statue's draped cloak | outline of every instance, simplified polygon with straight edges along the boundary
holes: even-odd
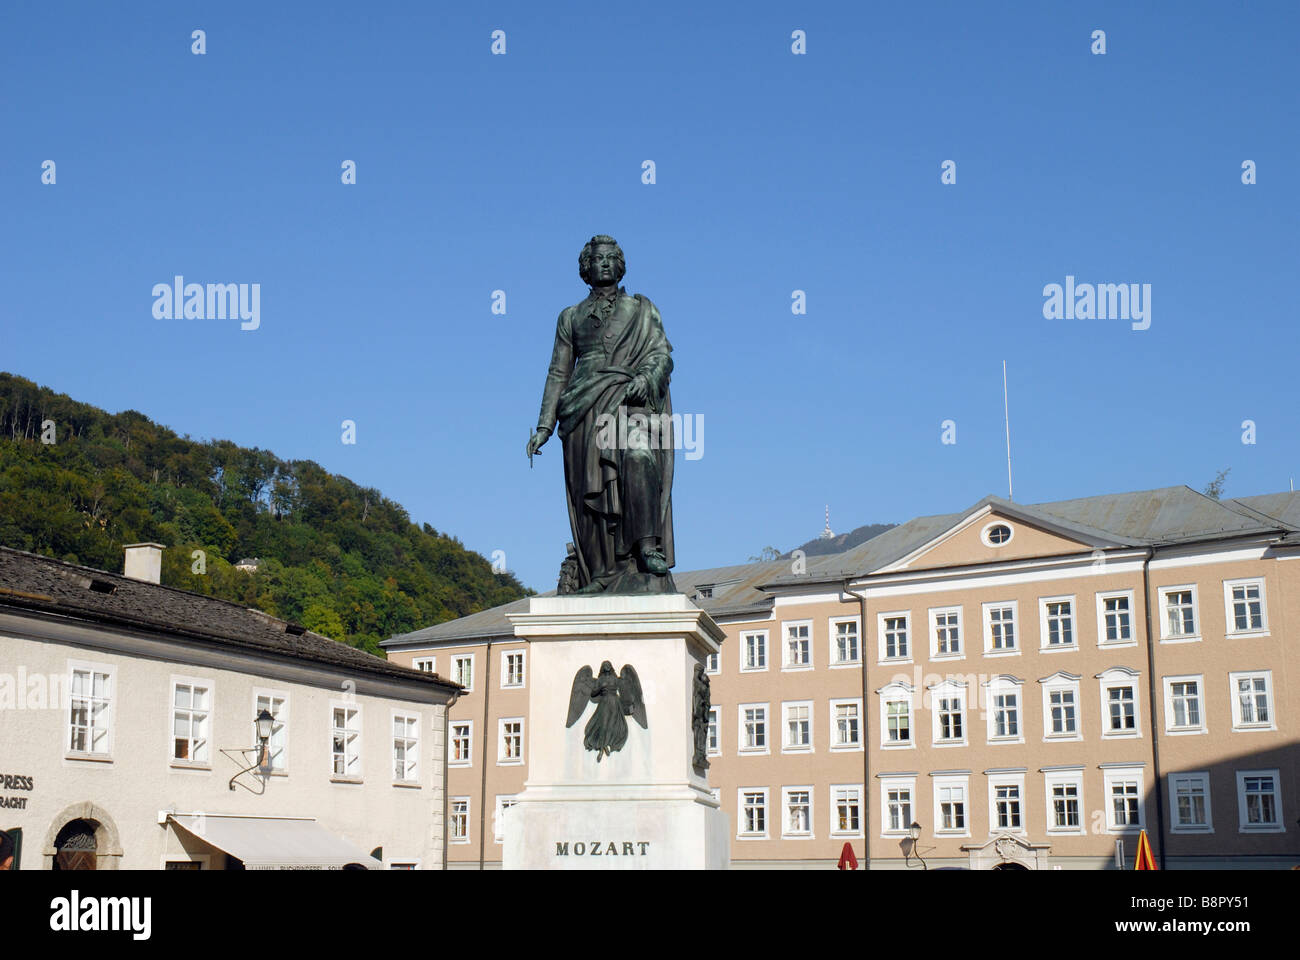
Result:
[[[567,500],[582,585],[599,578],[615,591],[637,576],[633,543],[623,522],[624,506],[618,478],[625,475],[624,462],[629,453],[620,442],[602,450],[601,441],[617,428],[620,407],[628,384],[638,373],[647,380],[649,398],[645,406],[625,407],[625,418],[638,414],[662,415],[663,432],[650,451],[659,484],[657,531],[659,546],[669,567],[674,565],[671,501],[674,453],[668,380],[672,369],[671,349],[656,308],[649,299],[637,294],[631,318],[623,323],[592,326],[588,309],[595,297],[561,312],[538,424],[547,428],[556,423],[563,443]],[[658,578],[661,592],[675,591],[670,577]],[[613,427],[607,426],[603,416],[612,418]]]

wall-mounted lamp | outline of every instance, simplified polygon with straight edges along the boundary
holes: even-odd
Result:
[[[911,842],[904,861],[910,860],[911,856],[915,855],[918,860],[920,860],[923,870],[929,870],[925,860],[919,853],[918,846],[918,842],[922,832],[922,829],[918,822],[913,821],[908,828],[908,834]]]
[[[267,755],[267,744],[273,732],[275,717],[264,708],[258,714],[254,722],[257,745],[251,752],[255,752],[255,760],[251,765],[237,772],[230,780],[228,784],[229,790],[234,791],[236,779],[243,774],[263,766],[269,767],[269,759]],[[263,764],[265,758],[267,762]]]

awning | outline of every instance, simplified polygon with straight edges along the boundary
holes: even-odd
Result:
[[[173,814],[168,819],[196,838],[242,861],[248,870],[297,869],[341,869],[350,864],[357,864],[367,869],[382,868],[380,862],[324,828],[312,818],[272,818],[214,815],[189,815]]]

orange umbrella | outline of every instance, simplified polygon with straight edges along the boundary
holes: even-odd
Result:
[[[1139,835],[1133,870],[1158,870],[1150,842],[1144,828]]]

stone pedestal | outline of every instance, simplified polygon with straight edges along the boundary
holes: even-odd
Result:
[[[695,666],[718,649],[724,633],[712,619],[680,594],[644,596],[568,596],[531,599],[529,612],[509,616],[517,636],[530,640],[527,780],[516,804],[502,814],[504,869],[723,869],[729,864],[729,820],[709,793],[707,771],[693,767],[692,701]],[[596,673],[607,659],[617,673],[630,663],[640,678],[647,717],[645,730],[628,716],[628,738],[622,749],[601,757],[583,747],[584,729],[597,705],[589,703],[573,727],[565,727],[574,677],[584,665]]]

